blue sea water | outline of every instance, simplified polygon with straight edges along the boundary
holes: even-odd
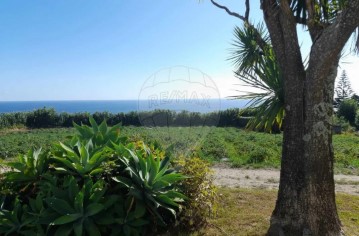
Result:
[[[147,105],[151,102],[147,100],[122,100],[100,101],[0,101],[0,113],[21,112],[32,111],[41,108],[53,108],[58,112],[76,113],[77,112],[90,112],[88,113],[103,112],[118,113],[123,112],[152,110],[153,109],[167,109],[177,111],[187,110],[187,111],[204,113],[213,111],[224,110],[231,108],[244,108],[248,101],[244,100],[230,100],[222,99],[220,100],[209,100],[208,103],[214,106],[199,106],[192,103],[182,103],[170,102],[166,104],[163,104],[157,107],[151,108]]]

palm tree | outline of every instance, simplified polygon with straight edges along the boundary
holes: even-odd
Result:
[[[243,82],[249,87],[260,90],[257,92],[246,91],[241,95],[231,96],[235,99],[246,99],[250,100],[248,104],[248,109],[254,109],[256,114],[248,123],[247,128],[254,129],[265,130],[271,132],[274,124],[277,124],[281,128],[284,115],[284,100],[283,79],[279,68],[275,58],[273,50],[270,44],[270,40],[268,35],[264,28],[263,24],[258,25],[256,29],[247,24],[243,28],[235,27],[234,32],[235,39],[232,45],[234,46],[229,60],[232,60],[236,68],[235,72],[235,76]],[[258,33],[265,43],[265,47],[258,44]]]

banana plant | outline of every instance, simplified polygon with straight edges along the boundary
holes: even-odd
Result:
[[[124,172],[127,175],[116,176],[111,178],[121,186],[129,190],[128,194],[133,197],[139,202],[143,203],[149,211],[149,213],[157,218],[161,224],[166,224],[159,211],[163,209],[171,213],[176,218],[176,211],[179,207],[179,203],[183,202],[187,197],[176,190],[174,184],[179,181],[185,178],[182,174],[176,173],[174,169],[170,168],[170,157],[165,157],[164,159],[156,158],[150,153],[145,159],[140,151],[136,153],[120,144],[121,145],[114,145],[115,151],[119,154],[118,158],[121,164],[125,167]],[[124,148],[127,152],[127,156],[124,152]]]

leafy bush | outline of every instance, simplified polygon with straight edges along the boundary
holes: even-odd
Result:
[[[351,99],[345,99],[347,100],[343,100],[340,104],[337,113],[339,117],[343,117],[352,125],[354,125],[355,122],[356,112],[358,108],[358,104],[355,100]]]
[[[58,125],[58,116],[53,108],[48,109],[44,107],[44,108],[36,110],[27,114],[26,122],[26,126],[30,128],[43,128],[54,127]]]
[[[190,158],[182,158],[178,161],[178,165],[182,173],[190,178],[185,179],[180,182],[180,187],[185,195],[188,197],[187,204],[182,208],[178,218],[178,226],[181,230],[192,231],[201,228],[207,223],[207,219],[215,214],[217,210],[217,190],[213,183],[213,175],[209,163],[197,157]]]
[[[245,109],[241,110],[237,108],[238,109],[229,109],[222,111],[219,112],[219,119],[218,126],[223,127],[228,127],[226,126],[245,128],[253,115],[255,115],[254,111],[250,109]]]
[[[71,114],[67,113],[62,113],[58,114],[59,118],[59,124],[57,124],[61,127],[72,127],[73,125],[73,123],[80,124],[84,124],[88,125],[89,123],[89,118],[90,114],[85,112],[81,112],[83,113],[75,113]]]
[[[1,114],[0,117],[0,128],[10,128],[20,126],[24,126],[26,122],[27,113],[23,112],[16,112],[14,113],[9,113]]]
[[[267,150],[268,149],[257,147],[256,149],[249,153],[247,159],[246,163],[249,164],[260,163],[266,161],[266,160],[270,155]]]
[[[223,111],[219,111],[207,113],[191,112],[186,111],[176,112],[169,110],[159,110],[122,113],[115,114],[107,112],[96,112],[92,114],[93,119],[100,124],[100,121],[107,119],[109,125],[114,125],[120,123],[125,126],[142,126],[140,125],[163,127],[171,126],[180,127],[206,126],[235,127],[244,128],[250,120],[251,116],[255,115],[255,111],[248,109],[242,110],[238,109],[228,109]],[[45,107],[29,112],[5,113],[0,115],[0,129],[21,126],[25,126],[29,128],[69,127],[72,127],[73,123],[89,125],[89,117],[91,114],[86,112],[70,113],[63,112],[61,113],[56,113],[54,109]]]
[[[185,179],[184,175],[176,172],[167,156],[157,156],[161,151],[154,151],[143,143],[139,144],[128,141],[126,137],[120,137],[119,125],[109,128],[105,121],[98,125],[94,119],[90,118],[91,126],[81,125],[74,125],[78,133],[66,142],[55,145],[48,151],[36,150],[20,156],[17,160],[6,164],[11,170],[0,175],[0,234],[13,235],[143,235],[151,231],[161,230],[170,227],[175,220],[181,204],[187,198],[179,191],[178,182]]]
[[[333,125],[336,125],[341,127],[342,131],[347,132],[352,132],[354,128],[353,128],[347,120],[343,117],[342,116],[340,117],[334,115],[333,118]]]

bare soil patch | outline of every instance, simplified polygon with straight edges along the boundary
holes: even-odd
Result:
[[[280,174],[279,170],[269,169],[250,169],[232,168],[223,165],[213,166],[214,174],[214,181],[216,185],[225,187],[238,188],[248,188],[271,189],[278,189],[279,183],[279,178]],[[353,175],[335,175],[334,177],[336,184],[336,192],[340,192],[359,196],[359,176]]]

